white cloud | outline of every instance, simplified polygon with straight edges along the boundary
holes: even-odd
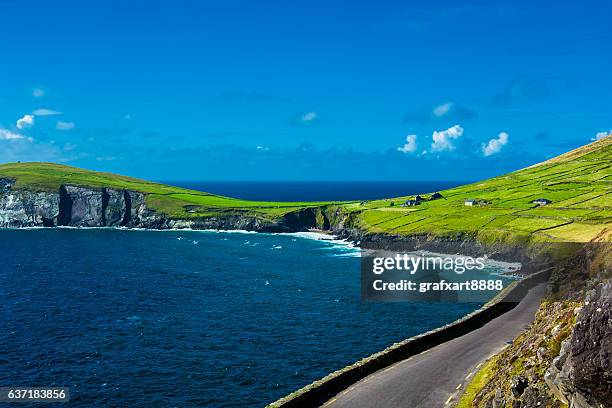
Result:
[[[612,135],[612,130],[608,131],[603,131],[596,133],[596,135],[590,140],[594,141],[602,139],[610,135]]]
[[[75,152],[68,152],[64,151],[53,142],[39,142],[29,137],[14,132],[9,130],[0,128],[0,163],[5,162],[15,162],[19,161],[26,162],[33,161],[56,162],[68,162],[79,157]]]
[[[43,108],[39,109],[37,109],[32,112],[33,115],[40,116],[44,116],[59,115],[63,113],[61,112],[49,109]]]
[[[37,98],[44,96],[45,94],[44,90],[40,88],[34,88],[32,92],[32,96],[33,96]]]
[[[415,135],[407,135],[406,138],[406,143],[402,146],[397,148],[398,151],[405,153],[412,153],[416,151],[417,147],[417,136]]]
[[[30,128],[34,125],[34,116],[29,114],[25,114],[22,118],[18,119],[16,123],[16,127],[19,129],[23,129]]]
[[[482,145],[482,153],[486,156],[490,156],[499,152],[500,152],[504,145],[508,144],[509,135],[505,132],[500,132],[497,138],[490,139],[488,143]]]
[[[310,122],[315,121],[318,115],[317,112],[311,111],[304,114],[300,117],[300,120],[303,122]]]
[[[6,129],[0,129],[0,140],[11,140],[9,141],[18,140],[23,140],[32,141],[32,139],[23,135],[16,133],[10,131]]]
[[[455,148],[453,140],[457,139],[463,135],[464,129],[459,125],[455,125],[445,130],[439,131],[434,131],[432,137],[431,151],[436,152],[448,150],[454,150]]]
[[[259,146],[256,147],[256,150],[261,151],[269,151],[269,147],[259,145]]]
[[[71,130],[75,128],[75,123],[73,122],[58,121],[56,124],[56,129],[59,130]]]
[[[438,117],[439,118],[445,116],[450,111],[453,106],[453,103],[449,102],[440,105],[434,108],[432,112],[434,116]]]

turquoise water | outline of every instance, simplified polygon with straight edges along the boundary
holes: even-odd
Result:
[[[480,306],[476,303],[360,303],[359,257],[355,249],[337,243],[284,235],[182,231],[148,231],[41,229],[37,230],[0,230],[0,248],[3,258],[0,269],[0,386],[70,386],[73,400],[67,406],[139,407],[166,406],[247,407],[262,406],[333,371],[405,338],[450,322]]]

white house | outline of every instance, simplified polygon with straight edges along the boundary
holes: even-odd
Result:
[[[419,201],[415,200],[406,200],[404,204],[401,205],[403,206],[412,207],[418,205],[419,203]]]
[[[478,204],[477,200],[473,199],[467,199],[464,201],[464,205],[469,206],[474,206]]]

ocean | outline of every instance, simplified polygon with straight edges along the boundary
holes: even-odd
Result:
[[[0,251],[5,255],[0,267],[0,386],[70,386],[72,407],[162,406],[193,407],[260,407],[334,371],[406,338],[450,322],[478,308],[481,303],[361,303],[360,294],[359,251],[341,242],[311,239],[307,234],[268,234],[192,231],[161,231],[62,228],[56,229],[0,230]]]
[[[467,182],[437,181],[338,181],[300,181],[296,182],[274,181],[255,182],[227,181],[165,181],[164,183],[181,187],[203,191],[219,195],[243,199],[262,201],[336,201],[371,200],[434,192],[469,183]]]

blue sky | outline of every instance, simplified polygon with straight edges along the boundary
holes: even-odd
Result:
[[[612,130],[611,4],[599,2],[320,1],[298,2],[276,1],[19,2],[0,0],[4,17],[0,29],[0,161],[48,161],[160,180],[476,180],[514,170],[577,147]]]

